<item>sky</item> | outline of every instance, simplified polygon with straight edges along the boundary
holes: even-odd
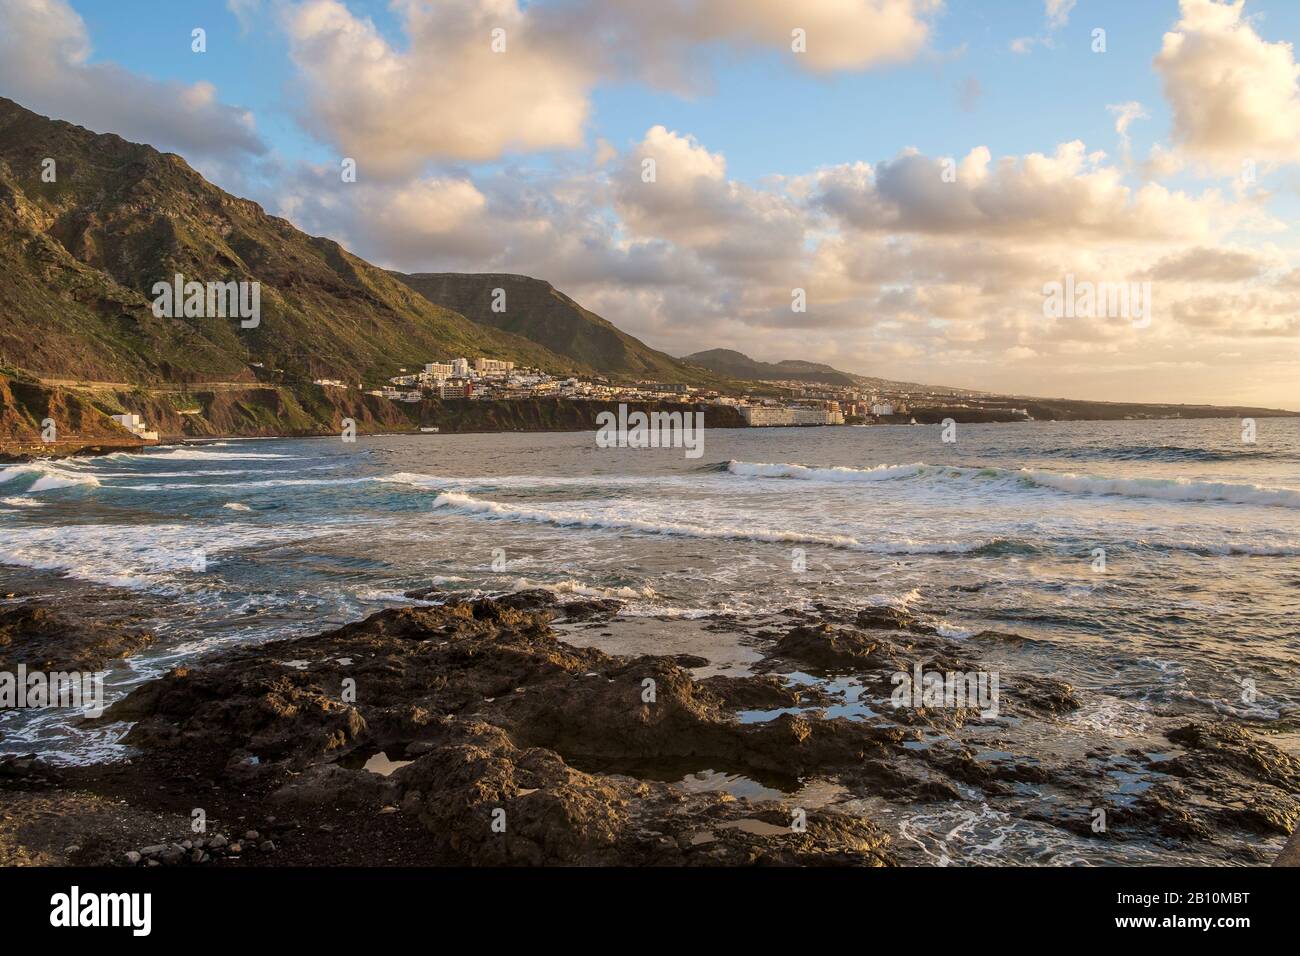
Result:
[[[1300,32],[1300,3],[1284,0],[661,0],[0,0],[0,93],[35,111],[178,153],[213,182],[382,266],[410,271],[506,271],[541,277],[651,345],[677,355],[714,347],[735,348],[761,360],[811,359],[863,374],[1031,395],[1111,400],[1300,406],[1300,72],[1291,42]]]

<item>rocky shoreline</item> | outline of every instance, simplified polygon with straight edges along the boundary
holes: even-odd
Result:
[[[1067,741],[1081,695],[1050,677],[1002,671],[1000,713],[991,719],[970,706],[889,707],[893,675],[912,671],[973,672],[984,669],[974,656],[1024,639],[991,631],[958,641],[904,611],[816,606],[753,622],[717,617],[702,626],[743,641],[754,661],[738,672],[721,671],[698,654],[616,656],[583,643],[626,626],[615,600],[568,601],[542,589],[488,598],[426,590],[407,595],[419,605],[389,609],[323,634],[226,651],[139,686],[86,727],[103,729],[128,720],[129,761],[58,767],[24,754],[0,758],[0,863],[59,863],[114,866],[399,864],[404,865],[891,865],[929,862],[897,834],[894,809],[981,805],[1069,838],[1199,849],[1225,863],[1267,864],[1300,819],[1300,763],[1239,723],[1223,719],[1172,719],[1146,746],[1093,746],[1085,753],[1039,746],[1057,734]],[[94,627],[29,603],[6,608],[0,622],[3,657],[88,666],[143,648],[149,638],[120,623]],[[752,798],[735,795],[737,779],[751,786]],[[65,635],[58,648],[41,635]],[[1096,830],[1098,807],[1109,824]]]

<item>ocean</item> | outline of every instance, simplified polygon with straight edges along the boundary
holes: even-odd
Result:
[[[959,642],[988,631],[1019,636],[975,655],[988,664],[1069,681],[1084,703],[1044,734],[1013,742],[1041,760],[1102,745],[1150,751],[1162,729],[1193,715],[1233,720],[1300,757],[1300,419],[1260,419],[1256,443],[1244,443],[1239,420],[961,425],[950,444],[937,425],[707,430],[701,459],[674,449],[600,448],[591,433],[437,435],[223,441],[0,468],[0,591],[92,604],[132,594],[138,614],[160,637],[150,650],[115,664],[106,681],[110,701],[149,677],[223,647],[319,631],[410,600],[402,592],[424,586],[492,595],[537,586],[568,595],[618,598],[624,607],[609,627],[573,637],[612,651],[686,653],[706,646],[718,672],[741,672],[756,653],[703,626],[721,615],[758,622],[789,608],[889,606],[909,610]],[[863,806],[884,819],[916,863],[1226,862],[1230,859],[1159,843],[1103,844],[1028,821],[1009,805],[974,799],[953,804]],[[57,711],[0,714],[0,749],[70,762],[125,758],[121,724],[85,729]],[[721,767],[683,773],[680,785],[764,794],[773,787]],[[1112,789],[1135,796],[1154,783],[1150,773],[1118,767]],[[1011,800],[1053,800],[1030,783]],[[850,693],[840,715],[863,720]],[[791,680],[828,680],[795,671]]]

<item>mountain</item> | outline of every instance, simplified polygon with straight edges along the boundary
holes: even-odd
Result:
[[[420,364],[438,357],[488,355],[559,371],[579,371],[583,365],[532,341],[472,321],[417,294],[393,276],[355,256],[330,239],[309,236],[255,204],[213,186],[177,156],[36,114],[0,97],[0,302],[0,364],[47,379],[120,383],[255,382],[254,362],[281,371],[281,381],[298,382],[324,377],[376,383],[396,373],[396,366]],[[243,328],[232,318],[156,318],[152,312],[153,286],[178,274],[199,282],[256,281],[261,285],[261,320],[257,328]],[[54,182],[43,179],[52,159]]]
[[[757,361],[740,352],[728,349],[712,349],[695,353],[682,358],[683,362],[701,366],[730,378],[752,381],[776,381],[787,380],[843,386],[849,386],[879,381],[837,370],[828,365],[798,360],[786,360],[775,363]]]
[[[650,347],[584,307],[543,280],[520,275],[487,273],[479,274],[438,273],[392,274],[435,304],[454,311],[478,323],[531,340],[617,381],[646,380],[703,385],[719,385],[719,376],[704,368],[695,368]],[[504,290],[503,311],[493,311],[495,289]]]

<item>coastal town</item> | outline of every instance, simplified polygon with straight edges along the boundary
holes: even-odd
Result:
[[[668,402],[681,404],[731,406],[750,427],[843,425],[852,423],[907,421],[910,409],[907,396],[883,393],[867,388],[792,381],[764,383],[764,393],[729,394],[686,384],[648,381],[618,384],[601,378],[557,377],[536,368],[517,366],[514,362],[479,356],[428,362],[418,372],[403,368],[382,387],[365,390],[367,394],[399,402],[418,403],[428,399],[493,401],[559,399],[611,402]],[[323,387],[348,388],[342,380],[317,379],[314,383]]]

